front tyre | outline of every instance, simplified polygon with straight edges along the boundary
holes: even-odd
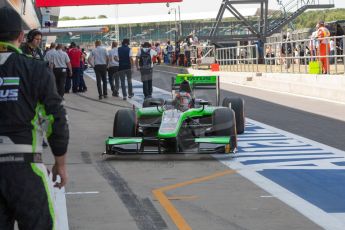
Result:
[[[230,136],[230,149],[234,150],[237,146],[237,140],[236,123],[235,112],[229,108],[219,108],[214,111],[212,117],[212,131],[211,135],[216,136],[226,136],[226,137]]]
[[[136,135],[136,112],[130,109],[121,109],[123,110],[118,110],[116,114],[115,115],[113,127],[113,137],[135,137]]]

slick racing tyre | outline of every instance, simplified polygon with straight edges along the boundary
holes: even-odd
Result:
[[[135,137],[136,135],[136,112],[130,109],[121,109],[123,110],[118,110],[116,114],[114,119],[113,130],[113,137]]]
[[[212,135],[217,136],[236,136],[236,125],[235,112],[229,108],[218,108],[213,112],[212,119]]]
[[[232,150],[236,148],[237,146],[237,141],[236,122],[235,113],[232,109],[228,108],[219,108],[214,111],[212,117],[212,131],[211,135],[216,136],[226,136],[226,137],[230,136],[230,145]]]
[[[233,111],[234,109],[236,120],[236,124],[237,134],[243,134],[245,130],[245,118],[244,105],[244,101],[242,98],[238,97],[225,97],[222,104],[223,107],[227,107],[232,109]]]

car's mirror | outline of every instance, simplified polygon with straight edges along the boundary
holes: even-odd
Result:
[[[152,100],[150,101],[150,105],[157,106],[161,106],[162,105],[162,101],[158,99],[156,100]]]
[[[203,106],[208,105],[209,105],[209,102],[205,100],[201,100],[200,102],[199,100],[199,104]]]

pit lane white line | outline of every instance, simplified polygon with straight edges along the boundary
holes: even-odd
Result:
[[[59,188],[54,188],[55,200],[56,211],[56,215],[57,225],[56,230],[69,230],[68,220],[66,203],[65,190],[65,188],[57,189]]]
[[[91,191],[87,192],[66,192],[65,195],[77,195],[92,194],[98,194],[101,192],[95,191]]]

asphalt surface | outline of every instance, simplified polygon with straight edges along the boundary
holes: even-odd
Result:
[[[217,230],[248,229],[262,230],[273,229],[278,230],[305,229],[316,230],[321,228],[292,208],[208,155],[193,155],[137,156],[105,157],[101,155],[104,150],[104,140],[111,135],[115,111],[119,109],[133,107],[128,102],[112,97],[99,102],[94,81],[87,78],[88,92],[81,94],[66,94],[66,106],[69,116],[71,135],[68,157],[69,183],[66,187],[66,193],[69,229],[100,230],[117,229],[121,230],[190,229],[202,230],[211,229]],[[258,121],[277,127],[344,150],[344,134],[345,122],[318,115],[316,111],[312,113],[256,98],[254,90],[249,90],[255,95],[245,96],[247,116]],[[173,70],[158,67],[162,72],[155,72],[154,86],[169,90],[172,74],[167,73]],[[241,95],[246,89],[229,85],[224,87],[232,92],[222,92],[223,96],[237,94],[236,89]],[[165,197],[173,206],[164,206],[160,200]],[[46,162],[52,162],[51,156],[46,154]],[[305,103],[301,97],[297,105]],[[161,192],[164,196],[153,195]],[[203,95],[211,100],[211,96]],[[140,79],[136,72],[135,78]]]

